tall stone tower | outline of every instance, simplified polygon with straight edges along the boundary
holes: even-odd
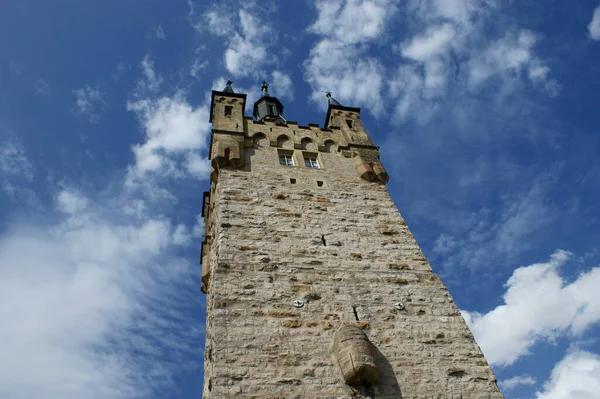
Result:
[[[223,91],[212,91],[211,109],[212,135],[210,148],[211,190],[204,195],[203,208],[206,229],[202,252],[202,291],[208,295],[203,397],[281,399],[310,398],[501,399],[494,375],[444,284],[431,268],[384,186],[389,178],[375,147],[360,120],[360,109],[344,106],[328,95],[329,104],[324,127],[314,124],[300,126],[283,118],[283,104],[269,94],[267,84],[263,84],[262,97],[254,104],[253,117],[245,117],[246,95],[234,93],[229,82]]]

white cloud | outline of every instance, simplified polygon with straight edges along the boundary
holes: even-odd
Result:
[[[188,231],[187,227],[185,225],[181,224],[177,226],[173,232],[172,238],[173,244],[180,246],[186,246],[190,244],[192,240],[192,238]]]
[[[161,40],[166,40],[166,35],[161,23],[159,25],[156,31],[156,37]]]
[[[533,32],[522,30],[518,34],[512,33],[490,44],[484,52],[478,56],[472,58],[469,63],[469,81],[472,87],[476,87],[489,78],[507,73],[517,73],[522,70],[525,72],[525,76],[529,77],[532,81],[536,82],[545,80],[549,72],[549,68],[533,55],[533,49],[537,40]]]
[[[195,59],[190,69],[190,75],[198,80],[201,72],[205,70],[208,67],[209,63],[207,60],[201,61],[199,59]]]
[[[208,178],[210,171],[210,162],[207,157],[201,157],[198,153],[194,152],[188,152],[186,156],[186,168],[188,172],[191,175],[199,179],[203,180]]]
[[[57,197],[57,207],[60,211],[69,215],[72,217],[78,215],[82,213],[87,209],[88,203],[87,199],[77,192],[68,190],[62,190]]]
[[[594,11],[592,19],[589,24],[588,26],[588,30],[590,38],[594,40],[600,40],[600,6],[598,6]]]
[[[240,10],[238,14],[241,27],[241,31],[234,34],[230,41],[224,57],[226,69],[235,76],[247,76],[256,72],[261,65],[268,61],[267,45],[269,38],[270,27],[245,10]]]
[[[147,173],[157,173],[164,176],[180,176],[186,169],[198,177],[206,169],[202,169],[198,157],[191,154],[207,149],[207,141],[210,131],[208,105],[202,105],[195,108],[187,102],[183,95],[179,94],[172,98],[164,97],[156,99],[146,99],[128,103],[127,108],[137,114],[145,130],[145,143],[134,145],[133,150],[136,162],[129,170],[129,181],[132,182],[138,179],[142,179]],[[203,177],[208,179],[208,172]],[[181,155],[185,159],[180,159]]]
[[[528,386],[535,385],[537,380],[528,375],[521,375],[517,376],[507,379],[503,380],[498,383],[499,387],[503,390],[509,391],[519,386],[525,385]]]
[[[153,63],[147,55],[142,62],[142,69],[144,78],[139,81],[134,94],[135,100],[127,102],[127,109],[134,112],[142,125],[145,135],[145,141],[141,144],[134,145],[132,149],[135,156],[135,163],[128,168],[127,184],[131,185],[140,184],[148,184],[147,177],[151,175],[155,177],[182,177],[188,172],[193,176],[201,179],[208,177],[207,169],[202,167],[207,162],[204,158],[200,158],[199,152],[206,150],[208,137],[210,132],[208,103],[195,107],[188,103],[182,92],[177,92],[173,97],[155,97],[161,87],[163,80],[153,69]]]
[[[506,32],[503,37],[497,38],[484,34],[485,29],[498,18],[499,8],[496,1],[482,0],[430,0],[426,1],[409,0],[407,6],[411,20],[408,27],[408,36],[398,48],[401,53],[414,67],[408,75],[406,65],[400,65],[392,75],[393,88],[389,94],[397,99],[396,115],[401,121],[411,117],[424,124],[441,108],[440,104],[448,101],[466,103],[455,99],[483,89],[484,85],[502,86],[498,91],[506,93],[521,89],[526,81],[530,81],[551,96],[558,95],[559,86],[550,76],[550,69],[535,53],[537,38],[534,33],[511,26],[503,26],[500,32]]]
[[[0,170],[4,176],[15,176],[30,181],[33,179],[34,173],[34,168],[32,164],[28,159],[20,142],[15,139],[10,138],[0,143]]]
[[[314,32],[327,37],[344,44],[356,44],[378,39],[383,32],[387,19],[397,10],[397,5],[393,2],[389,0],[339,0],[329,1],[315,1],[318,14],[317,19],[310,29]]]
[[[141,67],[144,77],[144,79],[139,80],[137,84],[134,96],[139,97],[143,97],[152,94],[157,94],[161,87],[163,82],[163,78],[154,70],[154,61],[152,61],[148,53],[144,58],[141,63]]]
[[[316,102],[325,105],[323,90],[333,92],[336,99],[349,106],[369,105],[368,110],[378,116],[383,110],[383,102],[381,96],[382,83],[385,69],[378,59],[367,56],[368,43],[380,40],[387,22],[394,14],[397,8],[394,2],[386,0],[357,1],[351,0],[340,0],[336,1],[316,1],[316,6],[318,14],[315,23],[308,29],[322,37],[311,50],[309,57],[304,63],[305,77],[313,89],[312,99]]]
[[[589,352],[581,351],[575,351],[568,354],[553,370],[550,380],[544,384],[544,392],[536,392],[536,399],[596,399],[600,390],[600,356]]]
[[[87,85],[79,89],[75,89],[72,91],[76,98],[75,105],[73,111],[75,114],[89,116],[91,123],[98,123],[100,116],[100,112],[104,105],[104,94],[99,88]]]
[[[383,110],[383,100],[380,95],[383,79],[382,74],[383,66],[376,58],[361,57],[361,51],[355,48],[341,45],[331,40],[323,39],[311,50],[309,58],[305,64],[305,77],[313,89],[312,99],[316,102],[325,105],[326,103],[323,91],[332,91],[337,100],[348,106],[355,106],[368,105],[368,111],[376,115],[380,114]]]
[[[293,102],[294,96],[294,86],[292,81],[289,75],[275,69],[272,73],[271,86],[269,90],[274,93],[270,93],[282,99],[285,98]],[[271,90],[274,88],[276,90]]]
[[[203,218],[200,213],[196,218],[196,224],[195,224],[192,232],[192,236],[195,237],[202,237],[204,236],[205,228],[204,218]]]
[[[16,199],[23,197],[29,197],[31,200],[35,195],[28,189],[24,189],[21,187],[23,183],[28,183],[33,180],[35,170],[32,164],[27,157],[25,152],[20,142],[12,137],[0,142],[0,183],[4,192],[8,195]]]
[[[275,58],[270,55],[274,42],[273,37],[275,33],[268,22],[263,20],[259,15],[264,14],[266,10],[259,10],[256,3],[247,3],[236,9],[223,4],[215,4],[203,14],[200,20],[195,21],[194,8],[190,1],[190,20],[195,29],[201,32],[208,30],[211,34],[224,38],[226,45],[224,59],[225,67],[232,76],[241,77],[259,73],[262,66],[273,62]]]
[[[402,46],[402,54],[407,57],[420,61],[427,61],[438,55],[446,52],[452,43],[453,38],[455,35],[455,29],[452,24],[442,24],[444,25],[430,27],[423,35],[412,38],[409,42]]]
[[[548,262],[535,264],[516,269],[506,285],[507,289],[504,295],[504,304],[485,314],[462,312],[490,364],[509,366],[522,356],[527,355],[532,347],[538,342],[555,338],[564,335],[580,336],[592,325],[600,321],[600,300],[596,294],[597,289],[600,285],[600,267],[596,267],[581,275],[574,281],[569,283],[559,275],[560,267],[567,263],[571,256],[569,252],[557,250]]]
[[[172,226],[168,219],[151,218],[140,221],[119,213],[118,208],[104,209],[78,192],[59,192],[56,207],[68,213],[58,224],[46,226],[21,223],[6,230],[0,241],[0,319],[9,320],[0,331],[0,397],[23,399],[43,396],[49,399],[125,399],[153,397],[164,389],[172,389],[173,374],[190,365],[181,363],[181,357],[198,357],[200,350],[195,343],[198,333],[187,324],[179,321],[182,303],[194,299],[185,293],[194,291],[191,264],[169,254],[172,247],[185,244],[185,228]],[[74,217],[79,218],[77,223],[71,222]]]
[[[49,97],[50,97],[51,93],[51,89],[49,83],[43,79],[39,79],[35,84],[34,86],[34,90],[35,94],[39,95],[43,95]]]

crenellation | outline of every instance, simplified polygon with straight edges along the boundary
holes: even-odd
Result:
[[[330,104],[326,126],[299,126],[296,122],[282,121],[281,110],[268,110],[264,120],[255,121],[243,116],[245,96],[233,93],[214,92],[211,113],[213,128],[211,147],[211,191],[205,194],[202,208],[206,231],[202,251],[202,290],[207,293],[207,327],[204,398],[367,398],[448,398],[501,399],[493,374],[440,277],[435,275],[384,186],[389,178],[379,158],[379,150],[372,143],[360,120],[360,109]],[[348,367],[350,356],[368,356],[372,356],[366,364],[377,367],[379,379],[367,378]],[[359,342],[336,360],[336,353],[349,347],[335,337],[346,327]],[[232,106],[231,114],[223,107]],[[266,101],[277,103],[271,96]]]

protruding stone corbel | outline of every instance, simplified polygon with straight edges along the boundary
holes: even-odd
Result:
[[[346,384],[353,385],[360,383],[369,383],[373,385],[378,383],[379,377],[379,371],[374,359],[371,343],[363,330],[354,325],[348,325],[340,328],[334,333],[332,351],[336,362],[340,369]]]
[[[373,163],[373,170],[376,175],[378,180],[385,184],[389,181],[389,176],[386,171],[381,162],[377,161]]]
[[[360,155],[356,155],[354,158],[356,170],[360,177],[368,181],[372,181],[376,178],[376,174],[373,169],[371,165],[363,159]]]
[[[235,168],[238,169],[243,167],[245,163],[244,158],[243,142],[236,142],[230,143],[217,141],[215,146],[214,155],[211,161],[212,167],[218,172],[218,168],[230,165]]]
[[[229,146],[229,161],[232,166],[237,169],[244,167],[244,157],[242,143],[238,143]]]

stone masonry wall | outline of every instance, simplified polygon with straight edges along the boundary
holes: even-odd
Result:
[[[495,377],[442,281],[434,273],[383,185],[359,178],[354,160],[337,149],[348,144],[341,130],[324,131],[314,126],[308,128],[284,127],[244,119],[245,142],[243,167],[235,169],[231,166],[219,167],[205,211],[207,234],[211,242],[205,250],[203,262],[210,271],[207,275],[207,327],[203,398],[259,398],[263,399],[324,398],[369,398],[501,399]],[[379,371],[379,383],[347,386],[331,352],[334,333],[339,327],[349,324],[360,326],[369,338]],[[293,167],[279,165],[278,151],[287,147],[300,162],[303,147],[318,153],[321,169],[309,169],[299,162]],[[277,138],[285,133],[291,140],[277,142]],[[222,133],[214,133],[213,142],[218,141]],[[326,139],[334,140],[334,145],[323,145]],[[296,307],[293,301],[303,301],[303,307]]]

